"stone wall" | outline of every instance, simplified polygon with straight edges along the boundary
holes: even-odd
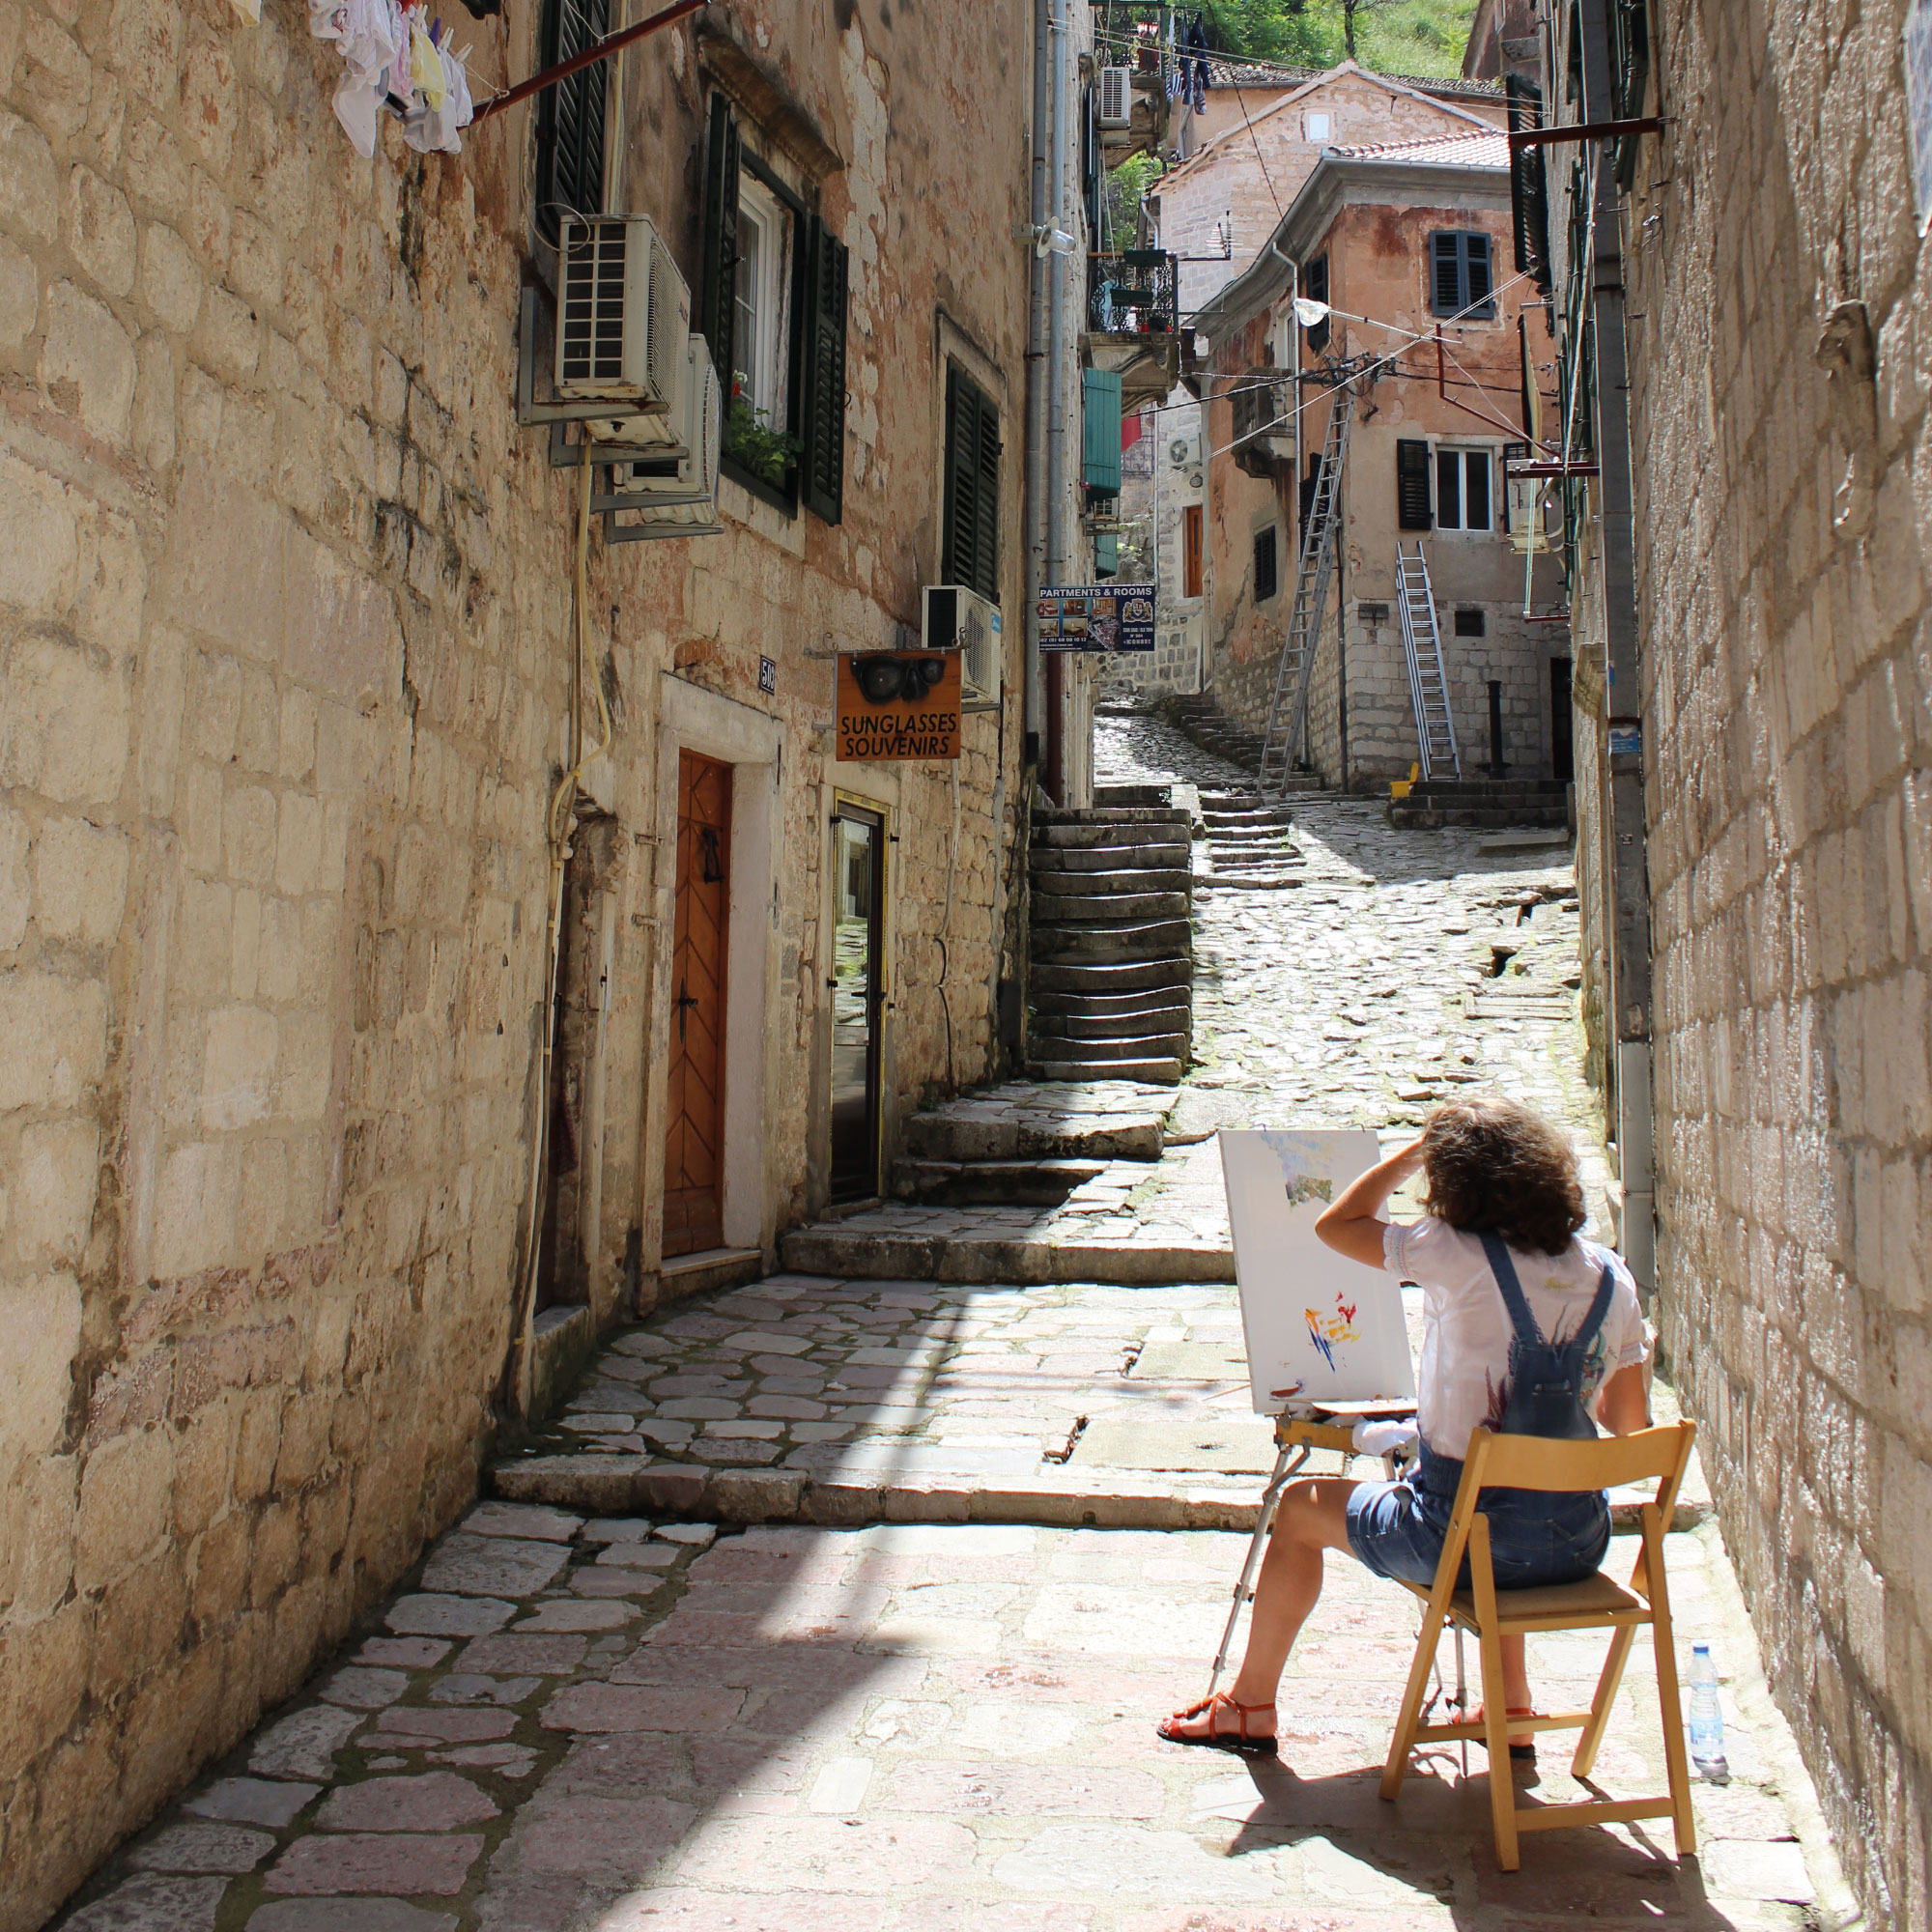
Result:
[[[567,756],[574,496],[512,414],[528,110],[478,129],[460,157],[412,155],[387,122],[373,163],[356,159],[328,108],[340,60],[290,0],[269,0],[257,25],[216,0],[22,0],[0,14],[0,1929],[32,1928],[120,1835],[287,1693],[470,1494],[496,1412],[527,1212],[550,894],[545,813]],[[1023,608],[1022,444],[1027,102],[1025,10],[965,85],[923,64],[917,28],[775,0],[732,18],[843,161],[816,195],[852,260],[844,521],[788,518],[726,484],[723,537],[589,551],[590,654],[617,736],[588,777],[611,844],[572,916],[613,932],[605,1039],[602,1122],[582,1181],[576,1293],[608,1321],[656,1293],[664,1140],[648,1097],[662,1062],[675,826],[662,821],[661,723],[680,691],[773,730],[776,860],[759,1051],[768,1104],[745,1150],[760,1240],[823,1201],[826,927],[819,881],[834,782],[888,793],[895,821],[888,1114],[993,1065],[996,982],[1017,969],[1008,902],[1021,732],[972,714],[957,769],[831,767],[832,646],[901,639],[937,566],[945,358],[971,355],[1009,413],[1002,480],[1003,594]],[[688,24],[627,58],[628,178],[696,280],[697,146],[706,92]],[[530,71],[533,19],[520,5],[462,31],[482,80]],[[916,158],[888,139],[895,116],[922,129]],[[1009,690],[1017,690],[1021,625],[1009,623]]]
[[[1694,3],[1662,25],[1657,99],[1679,121],[1641,154],[1626,216],[1649,868],[1652,895],[1659,1281],[1665,1346],[1690,1404],[1776,1691],[1793,1724],[1874,1926],[1932,1923],[1927,1833],[1932,1815],[1932,636],[1924,556],[1932,526],[1932,262],[1914,222],[1900,0],[1838,18],[1776,0],[1745,20],[1732,9]],[[1846,301],[1863,304],[1876,361],[1861,363],[1860,311],[1829,319]]]

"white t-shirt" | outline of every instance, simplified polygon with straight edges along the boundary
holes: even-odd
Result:
[[[1504,1408],[1512,1331],[1508,1311],[1478,1235],[1458,1230],[1437,1218],[1427,1217],[1416,1223],[1388,1225],[1384,1235],[1384,1265],[1390,1273],[1423,1288],[1425,1323],[1418,1384],[1418,1428],[1431,1453],[1463,1460],[1475,1426],[1499,1423]],[[1589,1406],[1612,1372],[1644,1361],[1650,1350],[1634,1280],[1618,1255],[1575,1237],[1562,1257],[1509,1250],[1526,1303],[1546,1340],[1554,1343],[1576,1332],[1586,1317],[1606,1262],[1615,1282],[1608,1310],[1587,1355],[1582,1396]]]

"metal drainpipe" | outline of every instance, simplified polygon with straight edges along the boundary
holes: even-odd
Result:
[[[1047,456],[1045,583],[1054,586],[1067,582],[1065,538],[1065,365],[1066,332],[1065,257],[1050,249],[1047,257],[1049,319],[1046,443]],[[1056,17],[1050,10],[1054,0],[1047,0],[1052,61],[1049,213],[1047,218],[1053,228],[1075,232],[1065,221],[1067,98],[1066,8],[1073,0],[1059,0],[1062,11]],[[1055,675],[1045,721],[1048,767],[1058,771],[1063,764],[1060,742],[1064,731],[1065,676]],[[1065,802],[1055,792],[1056,805]]]
[[[1028,548],[1027,603],[1031,608],[1035,587],[1047,582],[1047,509],[1043,482],[1046,395],[1042,365],[1046,357],[1045,327],[1046,263],[1036,244],[1031,256],[1027,360],[1025,483]],[[1047,153],[1049,26],[1052,0],[1036,0],[1030,218],[1037,235],[1047,222]],[[1043,701],[1037,630],[1029,610],[1022,630],[1024,654],[1023,709],[1025,737],[1022,766],[1037,766],[1040,761]]]

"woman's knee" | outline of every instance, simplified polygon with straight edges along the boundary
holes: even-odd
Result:
[[[1280,1498],[1273,1533],[1275,1539],[1305,1547],[1318,1548],[1333,1546],[1338,1534],[1346,1536],[1347,1486],[1328,1479],[1308,1479],[1289,1486]]]

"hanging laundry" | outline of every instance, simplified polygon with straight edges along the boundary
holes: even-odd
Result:
[[[440,111],[445,96],[444,71],[436,45],[428,29],[418,17],[412,25],[410,71],[426,106],[432,111]]]
[[[470,124],[474,111],[463,62],[451,52],[446,43],[435,49],[442,70],[442,96],[440,105],[429,105],[427,86],[421,90],[424,105],[404,120],[404,140],[414,151],[461,154],[460,129]]]
[[[1194,111],[1198,114],[1206,114],[1208,80],[1208,44],[1202,15],[1197,12],[1188,30],[1186,46],[1189,53],[1195,55],[1192,71]]]

